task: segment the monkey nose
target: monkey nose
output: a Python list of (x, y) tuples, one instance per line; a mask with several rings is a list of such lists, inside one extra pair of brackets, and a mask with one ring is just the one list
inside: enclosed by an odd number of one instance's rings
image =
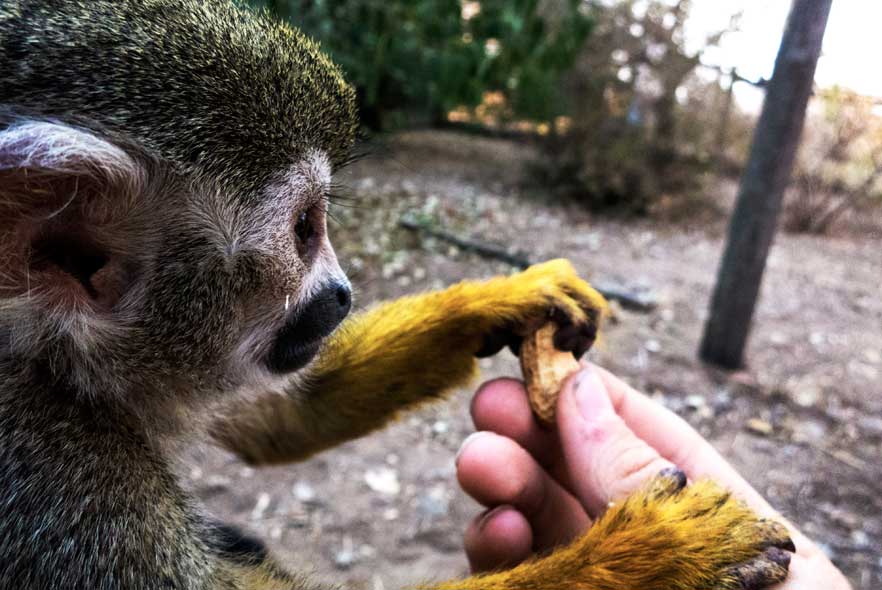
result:
[(337, 286), (336, 293), (336, 299), (338, 307), (337, 312), (341, 320), (346, 317), (351, 309), (352, 300), (351, 287), (347, 284), (342, 284)]
[(289, 315), (284, 326), (276, 335), (271, 349), (266, 359), (267, 366), (273, 371), (280, 374), (291, 372), (301, 368), (311, 361), (318, 351), (321, 340), (331, 334), (336, 327), (342, 322), (351, 310), (352, 300), (351, 289), (347, 281), (334, 281), (324, 287), (308, 302)]

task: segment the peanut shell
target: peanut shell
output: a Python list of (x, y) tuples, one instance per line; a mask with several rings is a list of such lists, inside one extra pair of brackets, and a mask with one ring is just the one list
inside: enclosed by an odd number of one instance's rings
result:
[(564, 352), (555, 348), (553, 340), (556, 329), (555, 324), (549, 322), (541, 327), (535, 332), (526, 336), (521, 345), (520, 360), (531, 407), (540, 422), (547, 426), (554, 425), (557, 399), (565, 379), (581, 367), (571, 352)]

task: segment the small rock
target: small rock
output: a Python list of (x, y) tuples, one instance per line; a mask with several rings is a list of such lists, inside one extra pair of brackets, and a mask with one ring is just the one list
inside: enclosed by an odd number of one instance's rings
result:
[(863, 548), (870, 546), (870, 539), (866, 532), (859, 529), (854, 531), (850, 534), (850, 538), (852, 542), (856, 547)]
[(775, 331), (777, 332), (773, 332), (769, 335), (769, 339), (772, 344), (779, 345), (783, 345), (788, 343), (789, 339), (785, 333)]
[(314, 488), (307, 483), (299, 480), (293, 487), (292, 492), (295, 498), (303, 504), (315, 504), (319, 503)]
[(344, 550), (337, 551), (334, 556), (334, 564), (337, 569), (343, 570), (347, 570), (353, 566), (356, 560), (356, 556), (352, 551)]
[(685, 403), (686, 407), (692, 410), (697, 410), (706, 406), (706, 401), (703, 395), (697, 394), (688, 395), (685, 399)]
[(645, 342), (644, 345), (645, 350), (651, 353), (658, 353), (661, 349), (661, 345), (658, 340), (650, 339)]
[(757, 418), (750, 418), (746, 424), (746, 428), (751, 432), (764, 436), (772, 435), (773, 430), (773, 426), (767, 421)]
[(432, 430), (435, 435), (441, 435), (447, 433), (449, 429), (447, 422), (440, 420), (434, 422), (432, 426)]
[(260, 494), (254, 507), (251, 513), (251, 520), (260, 520), (271, 503), (271, 498), (269, 494), (264, 492)]
[(810, 408), (815, 406), (821, 397), (821, 390), (817, 385), (811, 384), (805, 384), (793, 393), (793, 399), (795, 403), (804, 408)]
[(357, 560), (357, 556), (354, 550), (352, 538), (347, 536), (343, 538), (343, 547), (334, 554), (334, 564), (337, 569), (343, 570), (347, 570), (353, 566)]
[(395, 496), (399, 494), (401, 487), (398, 478), (397, 472), (393, 469), (386, 467), (380, 467), (375, 469), (371, 469), (366, 472), (364, 478), (365, 482), (371, 490), (389, 496)]
[(435, 486), (429, 493), (422, 496), (418, 499), (416, 508), (417, 512), (421, 517), (429, 519), (434, 519), (445, 516), (449, 513), (449, 495), (445, 486)]
[(387, 521), (391, 521), (396, 520), (399, 516), (399, 510), (395, 508), (387, 508), (382, 514), (383, 519)]

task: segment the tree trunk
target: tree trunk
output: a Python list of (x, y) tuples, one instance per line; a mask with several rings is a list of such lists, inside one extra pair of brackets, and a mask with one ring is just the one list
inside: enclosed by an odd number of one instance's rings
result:
[(722, 260), (699, 353), (701, 360), (727, 368), (743, 367), (744, 352), (768, 254), (775, 232), (785, 189), (789, 181), (804, 121), (807, 104), (812, 92), (814, 75), (832, 0), (794, 0), (791, 9), (754, 137), (750, 155), (730, 222), (726, 247)]
[(723, 104), (720, 115), (720, 119), (717, 130), (717, 135), (715, 145), (715, 150), (718, 162), (722, 162), (726, 156), (730, 123), (732, 115), (732, 109), (734, 101), (734, 85), (737, 79), (735, 70), (733, 70), (730, 77), (723, 99)]

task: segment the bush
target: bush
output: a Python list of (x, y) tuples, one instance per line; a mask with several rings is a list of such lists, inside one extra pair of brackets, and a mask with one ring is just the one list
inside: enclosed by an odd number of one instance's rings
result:
[(252, 0), (251, 5), (266, 8), (316, 38), (346, 72), (348, 78), (357, 88), (363, 122), (375, 129), (399, 125), (412, 119), (441, 122), (449, 111), (459, 106), (475, 107), (488, 92), (502, 92), (515, 116), (541, 120), (551, 119), (563, 106), (559, 80), (562, 72), (571, 65), (589, 31), (590, 19), (579, 11), (580, 0), (554, 0), (542, 4), (537, 0), (484, 0), (480, 2), (462, 2), (458, 0)]
[(785, 203), (784, 227), (789, 231), (822, 234), (829, 232), (838, 221), (853, 211), (882, 204), (882, 119), (875, 113), (875, 100), (843, 88), (834, 87), (817, 93), (809, 113), (792, 185)]
[[(568, 129), (550, 135), (547, 142), (547, 156), (542, 163), (544, 178), (560, 187), (561, 191), (593, 209), (614, 209), (635, 214), (648, 214), (657, 203), (681, 196), (691, 197), (703, 190), (702, 181), (712, 162), (710, 149), (714, 126), (704, 121), (710, 114), (708, 96), (722, 99), (720, 85), (699, 81), (693, 74), (700, 62), (700, 53), (686, 51), (683, 30), (690, 9), (688, 0), (675, 3), (659, 0), (649, 0), (641, 2), (627, 1), (613, 3), (595, 2), (593, 16), (597, 25), (567, 78), (566, 89), (571, 119)], [(715, 44), (723, 32), (708, 39), (708, 45)]]

